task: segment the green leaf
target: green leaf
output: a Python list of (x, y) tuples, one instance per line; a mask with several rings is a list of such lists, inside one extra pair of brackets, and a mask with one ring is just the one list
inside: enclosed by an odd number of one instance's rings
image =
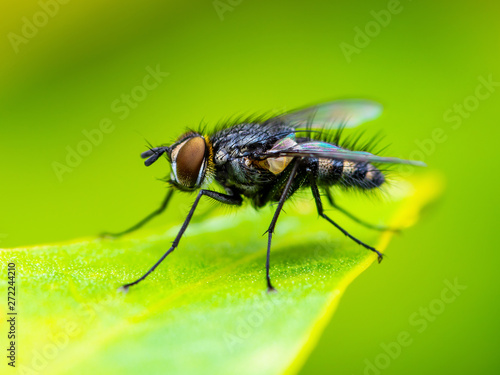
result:
[[(118, 287), (139, 277), (165, 252), (179, 229), (179, 225), (164, 232), (142, 231), (118, 240), (87, 239), (73, 243), (2, 250), (0, 254), (2, 267), (1, 290), (7, 291), (7, 263), (16, 263), (17, 365), (15, 370), (2, 363), (10, 373), (29, 374), (229, 374), (269, 374), (296, 373), (314, 346), (349, 283), (375, 260), (376, 256), (343, 236), (332, 226), (318, 216), (311, 198), (286, 205), (277, 226), (271, 258), (271, 275), (278, 293), (267, 294), (265, 287), (265, 257), (266, 237), (262, 237), (272, 215), (272, 208), (258, 212), (246, 207), (232, 214), (200, 219), (192, 223), (178, 247), (152, 275), (125, 294), (116, 291)], [(408, 227), (416, 221), (421, 208), (438, 194), (441, 184), (436, 176), (423, 176), (411, 183), (400, 183), (387, 191), (387, 199), (374, 203), (370, 197), (345, 198), (344, 205), (364, 218), (398, 227)], [(391, 232), (380, 233), (363, 228), (336, 212), (328, 212), (359, 238), (384, 250), (393, 236)], [(2, 317), (2, 332), (7, 332), (6, 319)]]

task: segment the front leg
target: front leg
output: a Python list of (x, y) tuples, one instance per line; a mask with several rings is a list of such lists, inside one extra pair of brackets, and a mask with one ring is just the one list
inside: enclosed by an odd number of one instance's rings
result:
[(240, 195), (230, 195), (212, 191), (208, 190), (200, 190), (180, 230), (168, 251), (140, 278), (130, 283), (126, 284), (121, 287), (122, 290), (127, 291), (130, 286), (137, 284), (143, 280), (158, 267), (165, 258), (172, 252), (173, 252), (178, 245), (182, 236), (187, 228), (199, 202), (202, 196), (207, 196), (222, 203), (230, 205), (235, 205), (240, 206), (242, 203), (242, 199)]
[(132, 232), (140, 228), (150, 221), (150, 220), (159, 215), (166, 209), (170, 200), (174, 193), (174, 189), (170, 189), (167, 194), (159, 208), (151, 213), (143, 219), (134, 225), (127, 229), (117, 233), (105, 232), (101, 234), (101, 237), (111, 237), (116, 238)]

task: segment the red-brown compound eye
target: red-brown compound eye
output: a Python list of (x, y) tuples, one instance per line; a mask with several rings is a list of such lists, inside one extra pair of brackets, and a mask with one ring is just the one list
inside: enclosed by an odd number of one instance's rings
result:
[(176, 175), (179, 183), (189, 188), (192, 188), (196, 186), (200, 173), (204, 163), (206, 148), (206, 144), (204, 138), (200, 137), (193, 137), (181, 145), (175, 160), (176, 164)]

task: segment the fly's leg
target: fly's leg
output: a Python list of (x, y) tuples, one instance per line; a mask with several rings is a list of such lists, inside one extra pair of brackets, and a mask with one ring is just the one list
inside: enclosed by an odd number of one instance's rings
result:
[(366, 227), (370, 229), (382, 231), (390, 231), (399, 233), (401, 229), (393, 228), (381, 225), (375, 225), (367, 222), (357, 217), (346, 210), (339, 206), (335, 203), (334, 199), (329, 190), (325, 189), (325, 194), (331, 206), (345, 215), (355, 222)]
[(166, 209), (171, 198), (174, 192), (174, 189), (169, 190), (160, 207), (136, 224), (129, 228), (121, 232), (114, 233), (106, 232), (102, 233), (100, 237), (119, 237), (126, 234), (130, 233), (140, 228), (156, 216), (162, 213)]
[(299, 163), (295, 162), (282, 193), (275, 212), (269, 227), (266, 233), (268, 233), (268, 241), (266, 263), (266, 278), (267, 282), (268, 292), (274, 292), (277, 290), (271, 285), (270, 272), (270, 254), (272, 238), (273, 233), (280, 213), (291, 189), (293, 181), (297, 171)]
[(324, 213), (323, 206), (321, 201), (321, 197), (315, 181), (313, 177), (310, 178), (311, 183), (311, 187), (312, 193), (314, 197), (319, 215), (325, 219), (341, 231), (345, 235), (351, 239), (358, 244), (376, 253), (378, 258), (379, 263), (383, 260), (383, 255), (379, 251), (372, 247), (366, 244), (354, 237), (332, 220)]
[(182, 236), (187, 228), (191, 219), (202, 196), (207, 196), (222, 203), (230, 205), (242, 205), (242, 200), (241, 196), (237, 195), (229, 195), (207, 190), (200, 190), (184, 222), (172, 245), (164, 255), (140, 278), (130, 283), (126, 284), (121, 287), (122, 290), (127, 291), (130, 286), (137, 284), (144, 279), (157, 268), (166, 257), (172, 252), (173, 252), (178, 245)]

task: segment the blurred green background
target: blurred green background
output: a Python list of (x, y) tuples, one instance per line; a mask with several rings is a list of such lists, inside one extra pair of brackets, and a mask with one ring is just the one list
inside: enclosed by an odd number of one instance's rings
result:
[[(493, 158), (498, 146), (500, 90), (500, 45), (499, 6), (493, 2), (369, 1), (360, 2), (212, 0), (200, 1), (73, 1), (61, 4), (45, 0), (1, 4), (0, 41), (1, 204), (0, 247), (11, 247), (65, 240), (126, 227), (156, 207), (163, 197), (164, 185), (155, 179), (167, 174), (165, 162), (146, 169), (137, 155), (145, 149), (145, 138), (154, 144), (172, 141), (186, 126), (197, 126), (201, 120), (211, 124), (232, 114), (273, 110), (279, 111), (335, 98), (355, 97), (376, 99), (386, 107), (383, 116), (369, 128), (384, 131), (392, 156), (421, 158), (446, 177), (447, 189), (440, 202), (429, 208), (419, 224), (394, 240), (389, 249), (387, 262), (371, 268), (351, 285), (319, 344), (302, 370), (303, 374), (499, 373), (500, 361), (498, 271), (500, 256), (496, 239), (499, 207), (497, 170)], [(168, 213), (150, 225), (163, 229), (182, 220), (192, 197), (178, 196)], [(452, 303), (442, 294), (448, 281), (466, 286)], [(411, 344), (398, 350), (394, 344), (401, 332), (409, 332)], [(102, 121), (108, 121), (108, 133), (95, 134)], [(74, 156), (67, 162), (69, 150), (84, 152), (80, 160)], [(155, 81), (145, 77), (153, 70), (162, 72)], [(95, 146), (84, 142), (88, 133), (93, 134)]]

